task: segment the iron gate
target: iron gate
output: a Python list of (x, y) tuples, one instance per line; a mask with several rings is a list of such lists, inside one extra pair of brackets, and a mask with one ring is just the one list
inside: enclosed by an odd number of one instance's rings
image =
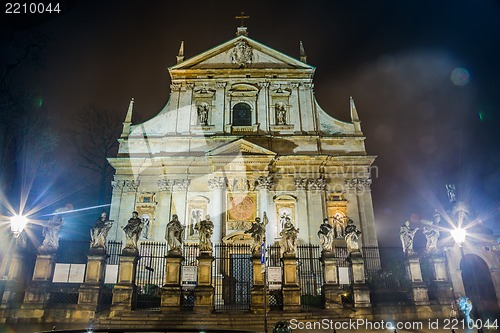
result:
[(323, 268), (320, 261), (321, 252), (319, 245), (307, 245), (303, 244), (297, 246), (297, 271), (299, 284), (301, 291), (301, 305), (304, 307), (322, 307), (324, 303), (324, 298), (322, 294), (322, 287), (324, 282), (323, 273)]
[(250, 309), (251, 301), (251, 289), (253, 285), (253, 276), (251, 248), (247, 245), (217, 244), (214, 246), (215, 254), (214, 269), (212, 274), (215, 287), (214, 304), (216, 310), (246, 310)]
[(137, 265), (136, 278), (136, 294), (134, 308), (137, 309), (159, 309), (161, 302), (161, 288), (164, 283), (166, 262), (167, 246), (166, 242), (141, 242), (139, 249), (140, 258)]

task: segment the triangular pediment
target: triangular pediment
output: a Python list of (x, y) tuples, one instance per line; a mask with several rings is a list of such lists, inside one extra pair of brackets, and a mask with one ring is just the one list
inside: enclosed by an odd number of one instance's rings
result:
[(290, 69), (314, 70), (314, 67), (282, 53), (251, 39), (246, 36), (239, 36), (176, 65), (171, 67), (170, 71), (190, 69), (235, 69), (242, 68), (257, 69), (261, 68)]
[(211, 156), (238, 155), (261, 155), (274, 156), (277, 154), (272, 151), (250, 142), (244, 139), (238, 139), (238, 140), (231, 142), (216, 148), (212, 150), (207, 152), (206, 155)]

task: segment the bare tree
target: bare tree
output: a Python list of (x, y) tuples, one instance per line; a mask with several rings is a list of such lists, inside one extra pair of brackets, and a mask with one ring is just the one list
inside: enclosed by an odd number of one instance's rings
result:
[(106, 195), (111, 192), (110, 186), (113, 173), (113, 167), (108, 163), (107, 158), (116, 155), (118, 147), (118, 138), (121, 132), (122, 121), (118, 115), (110, 111), (92, 104), (82, 109), (77, 115), (73, 132), (73, 143), (79, 157), (79, 166), (88, 170), (97, 175), (98, 187), (97, 185), (98, 204), (105, 204)]

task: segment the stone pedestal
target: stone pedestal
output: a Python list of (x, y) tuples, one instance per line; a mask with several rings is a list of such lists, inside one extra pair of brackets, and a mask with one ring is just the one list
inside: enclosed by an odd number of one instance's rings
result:
[(48, 288), (52, 280), (54, 272), (56, 255), (52, 253), (50, 254), (38, 254), (36, 259), (32, 282), (25, 292), (23, 308), (33, 308), (40, 309), (45, 308), (45, 306), (49, 297)]
[(166, 268), (165, 283), (161, 290), (161, 311), (175, 310), (180, 310), (181, 294), (181, 264), (184, 259), (181, 255), (175, 255), (169, 254), (166, 258)]
[(360, 252), (350, 253), (350, 259), (352, 267), (353, 281), (353, 292), (354, 306), (357, 308), (366, 308), (371, 307), (370, 292), (365, 280), (365, 275), (364, 260)]
[(194, 290), (194, 310), (201, 312), (211, 312), (213, 309), (213, 304), (214, 288), (212, 284), (212, 263), (214, 259), (210, 252), (202, 252), (198, 258), (198, 283)]
[(22, 275), (25, 271), (25, 260), (23, 257), (24, 253), (21, 249), (16, 246), (10, 262), (10, 265), (8, 270), (7, 281), (2, 298), (0, 304), (0, 309), (17, 308), (22, 301), (22, 294), (24, 290), (25, 284), (24, 286), (25, 277)]
[(282, 259), (283, 263), (284, 274), (283, 289), (282, 288), (283, 296), (283, 311), (295, 311), (300, 310), (301, 303), (300, 300), (300, 288), (297, 283), (297, 264), (295, 256), (284, 255)]
[(99, 303), (100, 293), (103, 286), (105, 269), (106, 254), (104, 250), (100, 251), (96, 251), (91, 249), (88, 256), (84, 283), (80, 286), (78, 300), (78, 307), (85, 310), (96, 311)]
[(441, 304), (449, 304), (454, 300), (453, 289), (448, 277), (446, 260), (444, 256), (436, 255), (428, 258), (429, 263), (432, 273), (432, 278), (429, 293), (433, 293), (437, 301)]
[(120, 256), (120, 261), (118, 277), (118, 283), (113, 287), (112, 306), (112, 315), (118, 311), (129, 311), (132, 309), (133, 299), (135, 296), (135, 288), (136, 290), (135, 282), (137, 263), (139, 258), (138, 254), (131, 254), (125, 253)]
[(322, 290), (325, 302), (325, 308), (328, 309), (342, 308), (342, 300), (341, 298), (342, 290), (339, 284), (338, 275), (338, 259), (334, 257), (334, 254), (330, 252), (323, 252), (321, 259), (323, 265), (324, 271), (324, 284)]
[(426, 285), (423, 281), (422, 276), (420, 263), (420, 259), (414, 255), (410, 255), (407, 259), (407, 263), (409, 271), (411, 281), (412, 285), (412, 297), (415, 305), (428, 305), (429, 303), (428, 290)]
[(262, 271), (262, 266), (260, 256), (255, 256), (252, 258), (253, 272), (253, 286), (251, 290), (251, 310), (255, 312), (259, 312), (263, 311), (264, 307), (264, 282), (265, 284), (264, 278), (264, 274)]

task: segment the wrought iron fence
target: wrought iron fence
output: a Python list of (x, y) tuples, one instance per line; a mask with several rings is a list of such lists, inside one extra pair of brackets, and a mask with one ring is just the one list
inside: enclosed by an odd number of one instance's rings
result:
[(90, 245), (90, 241), (83, 241), (63, 239), (59, 241), (59, 247), (57, 252), (56, 263), (79, 264), (87, 264), (87, 256), (89, 251)]
[[(198, 263), (197, 258), (199, 254), (199, 249), (197, 244), (184, 244), (183, 249), (183, 255), (184, 259), (182, 263), (182, 267), (186, 267), (190, 266), (196, 268)], [(184, 310), (192, 310), (194, 306), (194, 290), (195, 284), (183, 284), (181, 291), (181, 308)]]
[(320, 261), (321, 253), (320, 247), (317, 245), (310, 245), (302, 244), (297, 246), (297, 268), (298, 280), (301, 291), (301, 303), (302, 307), (310, 308), (311, 307), (322, 307), (324, 304), (324, 297), (322, 293), (322, 287), (324, 282), (323, 267)]
[(122, 242), (120, 241), (108, 241), (106, 250), (107, 256), (106, 264), (109, 265), (119, 265), (119, 260), (122, 248)]
[(137, 265), (136, 276), (136, 294), (134, 300), (134, 309), (159, 309), (161, 302), (161, 288), (165, 280), (165, 274), (167, 247), (166, 242), (142, 242), (139, 247), (139, 252), (140, 258)]
[[(281, 245), (268, 245), (267, 250), (266, 264), (267, 268), (272, 267), (279, 267), (281, 271), (281, 274), (283, 274), (283, 264), (281, 260)], [(269, 285), (268, 293), (269, 295), (269, 305), (271, 309), (281, 310), (283, 305), (282, 285), (279, 286), (279, 289), (272, 289), (271, 285)]]
[(245, 310), (250, 309), (251, 301), (251, 289), (253, 285), (253, 273), (251, 248), (247, 245), (217, 244), (214, 247), (214, 252), (215, 258), (213, 270), (214, 283), (215, 287), (214, 304), (216, 310)]

